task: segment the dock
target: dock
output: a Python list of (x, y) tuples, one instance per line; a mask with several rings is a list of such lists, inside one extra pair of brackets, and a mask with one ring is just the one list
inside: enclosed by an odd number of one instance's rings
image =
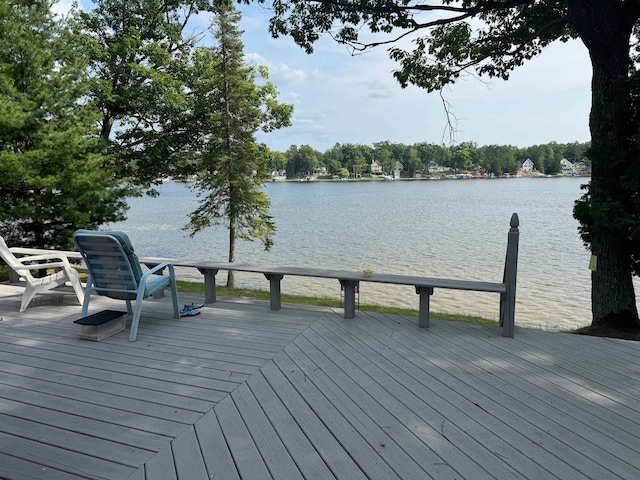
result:
[[(503, 337), (499, 327), (431, 320), (429, 329), (418, 328), (417, 318), (358, 311), (353, 319), (345, 319), (343, 310), (282, 303), (281, 310), (271, 311), (266, 301), (221, 298), (203, 308), (200, 315), (174, 320), (169, 297), (144, 301), (137, 342), (128, 342), (128, 329), (97, 343), (79, 339), (76, 321), (81, 309), (73, 296), (39, 296), (23, 314), (18, 311), (23, 288), (0, 283), (0, 479), (260, 480), (277, 479), (587, 480), (637, 480), (640, 476), (640, 343), (518, 328), (514, 339)], [(90, 312), (124, 308), (124, 303), (102, 297), (92, 299)], [(181, 303), (202, 302), (204, 297), (180, 295)]]

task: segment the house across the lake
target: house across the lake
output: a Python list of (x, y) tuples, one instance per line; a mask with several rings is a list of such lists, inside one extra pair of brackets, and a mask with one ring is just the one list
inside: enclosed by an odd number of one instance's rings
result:
[(523, 172), (530, 173), (534, 171), (534, 163), (530, 158), (526, 158), (528, 159), (521, 161), (521, 169)]
[(574, 164), (565, 158), (560, 159), (561, 171), (562, 175), (575, 175), (576, 173), (576, 169)]

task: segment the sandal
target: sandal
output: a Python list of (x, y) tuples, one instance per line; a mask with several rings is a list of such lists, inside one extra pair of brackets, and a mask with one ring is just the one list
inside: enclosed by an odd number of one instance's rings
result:
[(193, 303), (189, 305), (184, 305), (184, 309), (187, 310), (195, 310), (200, 309), (205, 306), (203, 305), (205, 304)]
[(200, 314), (200, 312), (199, 310), (195, 310), (184, 308), (180, 313), (180, 317), (182, 317), (195, 316)]

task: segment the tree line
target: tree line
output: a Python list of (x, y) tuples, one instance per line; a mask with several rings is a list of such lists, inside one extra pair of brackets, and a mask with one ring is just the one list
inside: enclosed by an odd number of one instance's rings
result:
[(272, 152), (269, 161), (270, 168), (274, 171), (286, 170), (288, 177), (298, 177), (308, 175), (324, 167), (330, 175), (346, 176), (369, 173), (372, 162), (376, 161), (385, 173), (391, 173), (399, 161), (402, 165), (406, 176), (413, 177), (418, 172), (429, 173), (429, 169), (435, 165), (449, 168), (453, 171), (460, 171), (475, 167), (497, 176), (504, 174), (515, 174), (521, 166), (521, 162), (528, 158), (532, 160), (536, 170), (544, 174), (553, 175), (561, 172), (561, 161), (564, 157), (571, 162), (582, 161), (589, 165), (586, 153), (590, 146), (589, 142), (582, 143), (576, 142), (564, 144), (554, 142), (522, 148), (509, 145), (493, 145), (479, 146), (474, 142), (464, 142), (454, 146), (445, 146), (424, 142), (408, 145), (383, 141), (369, 145), (337, 143), (322, 153), (308, 145), (292, 145), (286, 152)]

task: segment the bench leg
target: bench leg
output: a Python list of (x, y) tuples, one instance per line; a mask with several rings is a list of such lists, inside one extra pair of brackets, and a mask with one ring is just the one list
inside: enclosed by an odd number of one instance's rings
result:
[(345, 280), (339, 279), (340, 283), (344, 289), (344, 318), (349, 319), (355, 318), (355, 290), (359, 283), (358, 281), (349, 280)]
[(430, 301), (430, 297), (433, 293), (434, 288), (430, 287), (416, 287), (416, 293), (419, 294), (419, 315), (418, 326), (421, 328), (429, 328), (429, 319)]
[(205, 303), (214, 303), (217, 301), (216, 294), (216, 283), (215, 278), (218, 272), (218, 269), (197, 269), (204, 275), (205, 291)]
[(285, 275), (271, 274), (264, 274), (270, 283), (270, 310), (277, 310), (281, 309), (281, 281)]

